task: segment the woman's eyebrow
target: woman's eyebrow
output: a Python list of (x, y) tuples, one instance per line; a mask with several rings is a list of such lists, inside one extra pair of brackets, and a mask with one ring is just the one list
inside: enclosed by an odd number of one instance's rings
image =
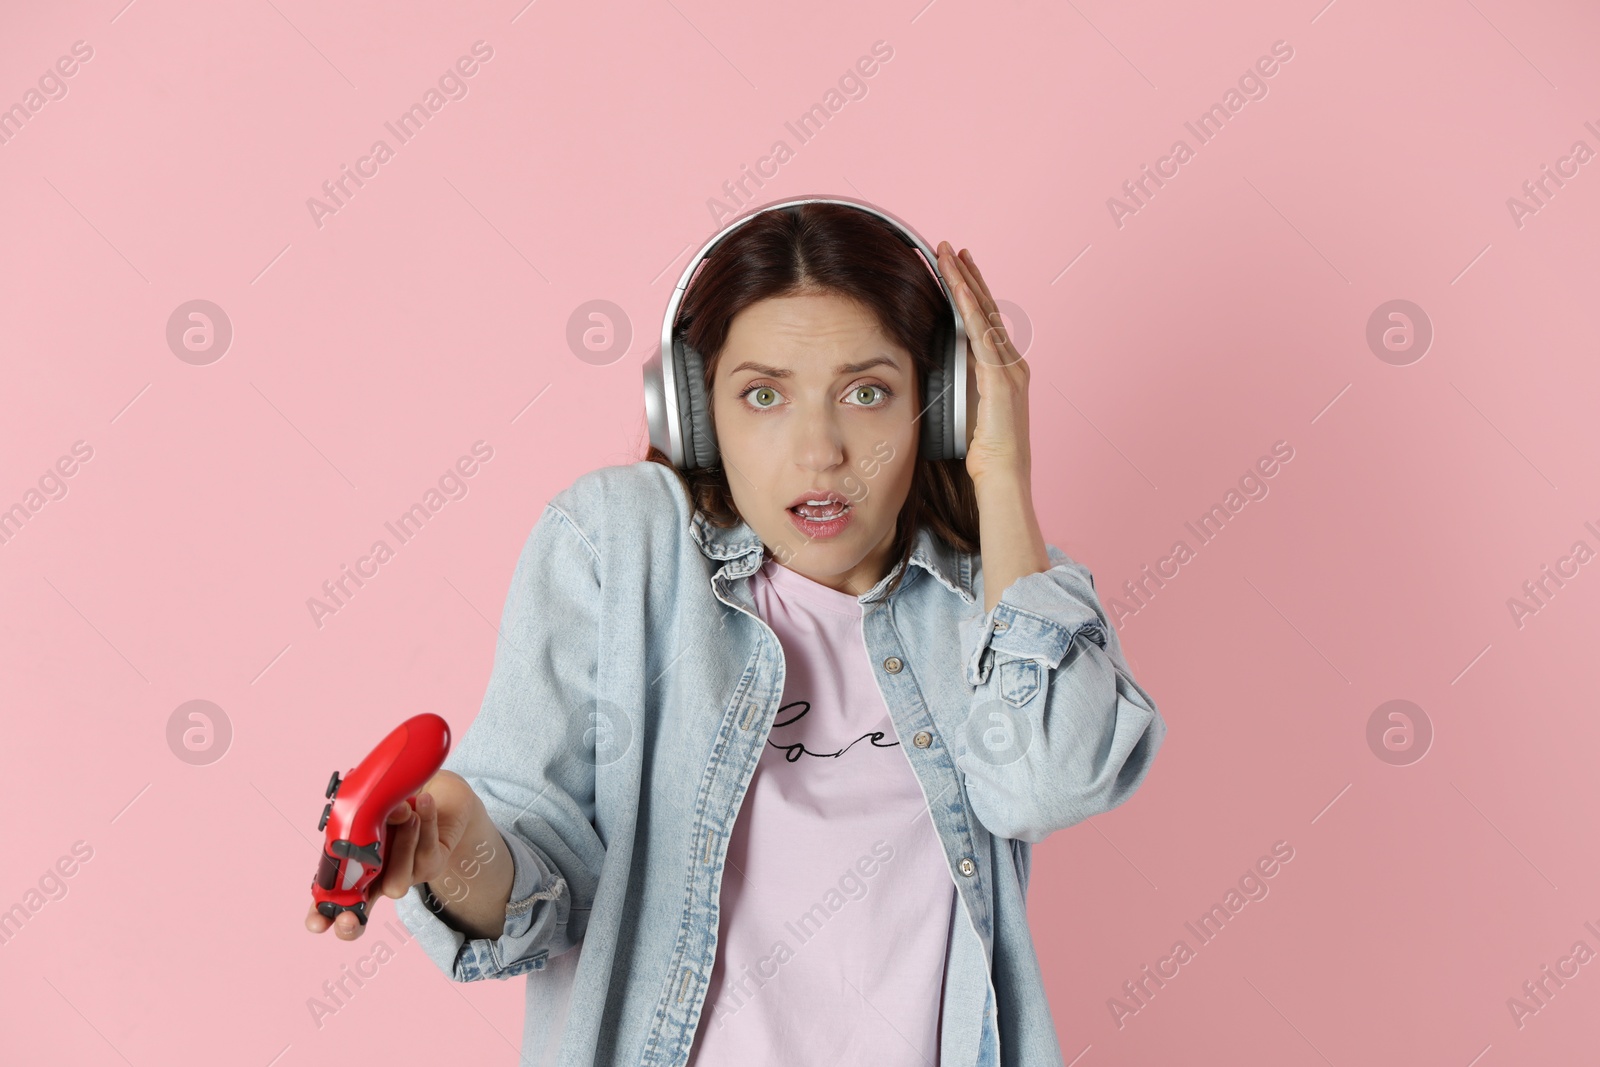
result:
[[(859, 363), (851, 363), (838, 366), (835, 371), (836, 375), (842, 375), (859, 373), (875, 366), (886, 365), (896, 370), (900, 369), (898, 364), (889, 356), (881, 355)], [(729, 372), (730, 376), (749, 370), (764, 375), (777, 378), (789, 378), (794, 376), (793, 370), (777, 368), (751, 361), (744, 361)]]

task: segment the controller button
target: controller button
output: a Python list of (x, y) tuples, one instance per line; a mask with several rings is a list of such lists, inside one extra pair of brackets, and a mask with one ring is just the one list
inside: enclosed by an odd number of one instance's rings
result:
[(372, 868), (380, 868), (383, 862), (380, 853), (381, 841), (366, 845), (357, 845), (346, 839), (338, 839), (328, 845), (328, 851), (337, 856), (356, 861)]
[[(338, 858), (323, 852), (314, 883), (324, 890), (333, 890), (337, 883), (341, 863)], [(334, 917), (335, 913), (329, 917)]]
[(339, 772), (336, 770), (331, 777), (325, 793), (326, 798), (334, 798), (341, 783)]
[(324, 830), (331, 816), (333, 806), (332, 801), (325, 806), (319, 822), (318, 829), (320, 831)]

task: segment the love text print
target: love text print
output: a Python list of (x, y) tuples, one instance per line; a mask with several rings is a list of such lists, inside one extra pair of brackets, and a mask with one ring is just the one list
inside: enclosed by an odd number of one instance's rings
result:
[[(898, 741), (879, 744), (887, 735), (887, 731), (869, 731), (835, 752), (810, 752), (803, 743), (780, 744), (769, 739), (768, 743), (784, 751), (785, 760), (792, 763), (799, 760), (802, 755), (826, 758), (836, 758), (842, 755), (862, 739), (869, 739), (872, 747), (892, 747), (898, 745)], [(807, 714), (810, 709), (810, 701), (798, 700), (780, 707), (779, 715), (790, 708), (797, 707), (801, 709), (789, 718), (775, 720), (773, 726), (774, 730), (793, 724)]]

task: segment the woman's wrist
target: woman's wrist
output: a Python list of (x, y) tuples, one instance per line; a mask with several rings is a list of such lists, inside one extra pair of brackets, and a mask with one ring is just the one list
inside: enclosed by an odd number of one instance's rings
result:
[(480, 805), (466, 831), (447, 861), (446, 870), (438, 877), (418, 883), (424, 902), (432, 913), (453, 928), (474, 938), (498, 938), (503, 934), (514, 873), (514, 863), (502, 832)]
[(1002, 477), (991, 477), (977, 487), (986, 612), (993, 610), (1007, 588), (1020, 577), (1050, 569), (1051, 563), (1033, 503), (1030, 483), (1019, 473)]

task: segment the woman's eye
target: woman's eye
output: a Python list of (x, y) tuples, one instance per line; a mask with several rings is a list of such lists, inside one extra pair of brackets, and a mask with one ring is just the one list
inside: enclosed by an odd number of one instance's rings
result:
[[(859, 400), (863, 401), (860, 406), (870, 407), (879, 406), (892, 395), (886, 387), (868, 384), (859, 386), (853, 391), (853, 395)], [(874, 394), (882, 394), (883, 402), (874, 402)]]
[(754, 405), (758, 408), (768, 408), (774, 405), (778, 395), (773, 388), (765, 386), (757, 386), (746, 390), (742, 395), (747, 398), (752, 398)]

